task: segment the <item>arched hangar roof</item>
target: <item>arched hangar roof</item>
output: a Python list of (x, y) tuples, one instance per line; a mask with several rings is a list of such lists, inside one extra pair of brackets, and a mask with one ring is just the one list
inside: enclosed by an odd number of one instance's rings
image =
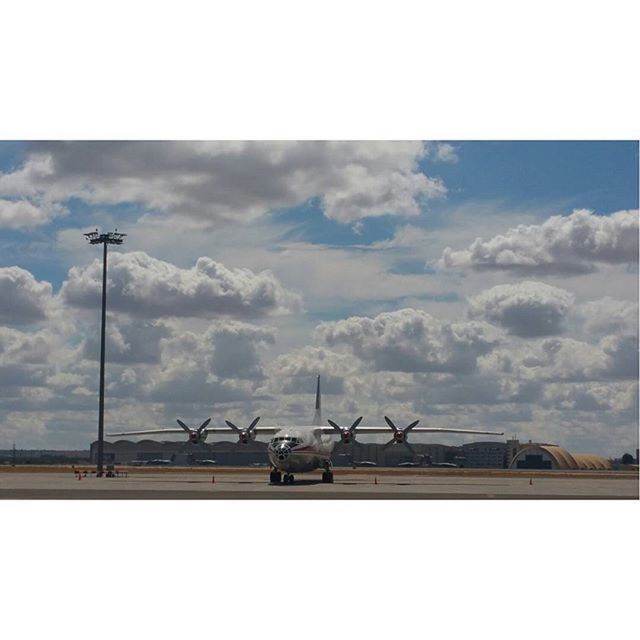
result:
[(610, 463), (604, 457), (594, 454), (571, 453), (565, 449), (558, 446), (544, 444), (546, 445), (533, 445), (525, 447), (519, 451), (513, 459), (510, 466), (512, 468), (517, 468), (517, 462), (522, 459), (528, 454), (544, 452), (553, 460), (555, 468), (561, 469), (578, 470), (606, 470), (611, 469)]

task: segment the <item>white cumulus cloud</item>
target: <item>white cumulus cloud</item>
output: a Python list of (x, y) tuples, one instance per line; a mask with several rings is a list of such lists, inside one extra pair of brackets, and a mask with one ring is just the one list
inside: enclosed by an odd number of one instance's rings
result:
[(60, 205), (50, 205), (36, 204), (24, 199), (14, 200), (0, 199), (0, 228), (19, 229), (28, 229), (48, 223), (53, 218), (66, 212), (65, 208)]
[(564, 319), (566, 318), (574, 300), (574, 296), (566, 290), (535, 281), (525, 281), (517, 284), (498, 285), (475, 296), (469, 300), (468, 314), (470, 318), (485, 320), (502, 326), (511, 333), (523, 337), (530, 337), (552, 335), (562, 332)]
[[(170, 263), (153, 258), (143, 252), (114, 253), (110, 256), (108, 289), (109, 307), (111, 311), (123, 311), (135, 316), (151, 318), (166, 317), (209, 317), (224, 316), (257, 317), (272, 314), (281, 314), (299, 310), (302, 303), (298, 295), (284, 288), (270, 271), (255, 273), (248, 269), (229, 268), (207, 257), (200, 257), (193, 268), (182, 269)], [(100, 260), (95, 260), (84, 268), (72, 267), (61, 290), (62, 300), (73, 306), (96, 309), (100, 303), (102, 265)]]
[(458, 162), (459, 159), (454, 146), (448, 143), (439, 143), (436, 148), (434, 156), (437, 161), (454, 164)]
[(633, 335), (638, 333), (638, 303), (625, 300), (618, 300), (607, 297), (601, 299), (584, 303), (576, 311), (584, 322), (584, 328), (587, 333), (593, 336), (601, 336), (613, 334), (626, 335)]
[(448, 372), (467, 373), (475, 370), (477, 358), (493, 349), (501, 341), (501, 332), (487, 323), (474, 321), (454, 323), (442, 322), (424, 311), (408, 308), (393, 312), (382, 313), (374, 318), (364, 317), (352, 317), (345, 320), (319, 324), (316, 334), (325, 341), (328, 346), (344, 345), (349, 347), (358, 358), (370, 363), (378, 370), (414, 372)]
[[(107, 322), (106, 331), (106, 351), (109, 362), (120, 364), (153, 364), (159, 362), (160, 356), (162, 339), (173, 335), (173, 330), (168, 324), (160, 320), (148, 320), (140, 318), (115, 318), (110, 315)], [(82, 344), (82, 354), (86, 359), (98, 360), (100, 352), (100, 334), (98, 325), (93, 325), (88, 332), (87, 337)]]
[(270, 211), (300, 204), (314, 197), (319, 198), (326, 216), (341, 223), (352, 223), (364, 218), (387, 214), (416, 215), (420, 212), (420, 199), (445, 196), (446, 188), (440, 179), (428, 177), (418, 169), (418, 162), (426, 152), (423, 142), (341, 142), (337, 141), (235, 142), (155, 142), (32, 142), (24, 165), (10, 173), (0, 174), (0, 196), (43, 198), (52, 202), (62, 202), (73, 196), (94, 204), (134, 202), (164, 213), (190, 216), (210, 223), (233, 220), (247, 222)]
[(232, 321), (230, 322), (218, 322), (208, 329), (205, 339), (213, 343), (212, 366), (212, 371), (217, 377), (224, 378), (261, 379), (263, 375), (262, 367), (258, 351), (258, 346), (271, 345), (275, 343), (275, 334), (273, 329)]
[(338, 353), (324, 347), (309, 345), (278, 356), (268, 366), (270, 381), (269, 388), (271, 392), (289, 394), (310, 393), (315, 390), (316, 376), (321, 374), (321, 385), (322, 393), (331, 394), (344, 394), (346, 380), (352, 381), (359, 376), (361, 367), (359, 361), (350, 354)]
[(0, 322), (15, 325), (28, 324), (46, 319), (49, 306), (51, 302), (52, 288), (50, 283), (43, 281), (37, 281), (33, 275), (28, 271), (16, 266), (0, 268)]
[(440, 265), (446, 268), (461, 268), (509, 270), (525, 273), (578, 274), (594, 271), (598, 263), (633, 263), (638, 261), (638, 210), (624, 210), (605, 216), (599, 216), (588, 210), (577, 210), (568, 216), (553, 216), (540, 225), (520, 225), (488, 240), (478, 238), (466, 249), (456, 251), (447, 246), (442, 255)]

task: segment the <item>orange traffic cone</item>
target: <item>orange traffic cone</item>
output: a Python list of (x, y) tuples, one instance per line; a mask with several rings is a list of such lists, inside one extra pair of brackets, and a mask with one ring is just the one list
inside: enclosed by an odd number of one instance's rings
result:
[(212, 478), (211, 482), (212, 484), (215, 483), (215, 476), (216, 475), (212, 474)]

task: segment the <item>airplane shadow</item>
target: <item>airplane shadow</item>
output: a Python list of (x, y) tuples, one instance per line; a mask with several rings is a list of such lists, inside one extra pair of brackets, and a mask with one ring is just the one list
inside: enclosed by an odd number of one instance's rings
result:
[[(235, 480), (216, 479), (216, 484), (249, 485), (262, 485), (266, 484), (275, 487), (281, 487), (285, 488), (291, 486), (309, 486), (323, 484), (321, 480), (306, 479), (298, 480), (296, 479), (293, 485), (277, 484), (271, 484), (267, 477), (266, 479), (246, 480)], [(158, 482), (166, 482), (174, 484), (178, 483), (185, 484), (210, 484), (210, 480), (205, 480), (163, 479)], [(355, 483), (349, 483), (341, 482), (338, 484), (357, 484)]]

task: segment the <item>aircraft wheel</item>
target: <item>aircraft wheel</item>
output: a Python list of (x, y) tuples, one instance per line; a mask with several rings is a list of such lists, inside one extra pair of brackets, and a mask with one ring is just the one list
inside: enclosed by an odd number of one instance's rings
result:
[(285, 484), (293, 484), (294, 482), (294, 478), (293, 474), (287, 474), (289, 473), (285, 474), (283, 480)]
[(322, 475), (322, 482), (325, 483), (333, 483), (333, 473), (329, 471), (325, 471)]
[(270, 474), (270, 483), (273, 484), (280, 484), (282, 480), (282, 476), (280, 472), (278, 471), (272, 471)]

